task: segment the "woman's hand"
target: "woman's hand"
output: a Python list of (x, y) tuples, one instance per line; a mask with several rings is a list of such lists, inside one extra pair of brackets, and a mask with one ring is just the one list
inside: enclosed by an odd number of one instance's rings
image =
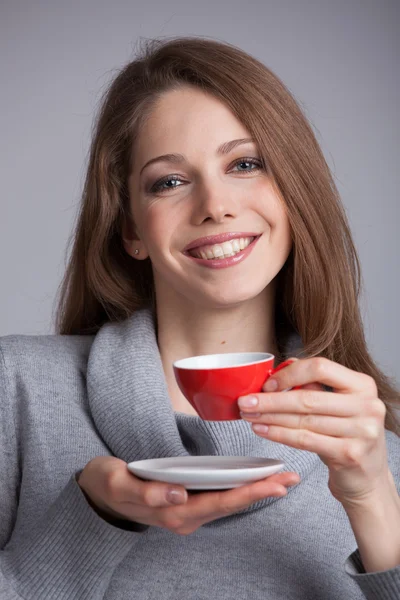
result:
[(126, 463), (119, 458), (97, 457), (88, 463), (78, 478), (78, 483), (92, 506), (100, 515), (108, 520), (127, 520), (146, 525), (158, 526), (180, 535), (190, 534), (206, 523), (235, 513), (267, 497), (281, 497), (287, 494), (286, 488), (298, 483), (300, 477), (295, 473), (278, 473), (256, 483), (248, 484), (232, 490), (205, 492), (190, 495), (183, 486), (141, 480), (128, 471)]
[[(341, 502), (347, 514), (357, 542), (364, 568), (368, 572), (384, 571), (400, 565), (400, 501), (387, 460), (384, 423), (386, 409), (382, 401), (378, 398), (376, 384), (372, 378), (323, 358), (312, 358), (295, 361), (272, 376), (263, 387), (264, 393), (255, 394), (256, 402), (246, 406), (245, 397), (238, 401), (244, 419), (253, 423), (253, 429), (258, 435), (289, 446), (317, 453), (329, 470), (329, 488), (334, 497)], [(325, 384), (333, 388), (333, 392), (324, 391), (321, 384)], [(303, 388), (287, 390), (299, 386)]]
[[(371, 377), (354, 371), (324, 358), (317, 358), (297, 360), (272, 376), (264, 385), (263, 392), (253, 396), (258, 402), (246, 406), (246, 398), (240, 398), (239, 402), (242, 418), (253, 423), (253, 429), (258, 435), (289, 446), (317, 453), (329, 469), (329, 487), (332, 494), (346, 507), (365, 501), (394, 484), (388, 467), (384, 429), (385, 409), (384, 403), (378, 398), (376, 384)], [(333, 387), (333, 392), (323, 391), (321, 383)], [(285, 390), (302, 385), (302, 389)]]

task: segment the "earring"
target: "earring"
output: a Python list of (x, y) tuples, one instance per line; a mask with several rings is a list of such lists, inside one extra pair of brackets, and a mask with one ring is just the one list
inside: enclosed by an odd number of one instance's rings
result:
[(139, 254), (140, 250), (139, 249), (135, 249), (134, 254), (137, 255)]

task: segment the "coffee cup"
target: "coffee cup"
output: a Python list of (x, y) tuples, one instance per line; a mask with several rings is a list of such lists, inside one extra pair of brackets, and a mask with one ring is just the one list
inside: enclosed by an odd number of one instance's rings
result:
[(237, 403), (238, 397), (260, 392), (264, 384), (269, 377), (292, 362), (291, 358), (283, 362), (274, 369), (274, 355), (260, 352), (247, 352), (245, 353), (236, 353), (216, 354), (197, 356), (181, 359), (173, 363), (174, 372), (179, 388), (201, 418), (205, 420), (217, 421), (241, 419)]

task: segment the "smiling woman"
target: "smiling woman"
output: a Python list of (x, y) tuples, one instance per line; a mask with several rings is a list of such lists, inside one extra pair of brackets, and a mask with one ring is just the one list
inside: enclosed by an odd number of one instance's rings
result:
[[(125, 249), (132, 257), (139, 248), (138, 260), (151, 260), (159, 323), (163, 321), (165, 306), (188, 319), (196, 303), (203, 312), (251, 301), (258, 306), (257, 311), (268, 311), (272, 317), (272, 282), (287, 260), (291, 247), (291, 235), (285, 207), (260, 156), (260, 152), (243, 125), (221, 101), (193, 86), (182, 87), (165, 91), (142, 126), (134, 148), (132, 167), (128, 180), (130, 218), (125, 219), (122, 234)], [(182, 154), (173, 153), (173, 172), (171, 175), (171, 154), (166, 162), (164, 157), (167, 149), (180, 149)], [(263, 343), (274, 349), (272, 337)], [(176, 183), (173, 187), (162, 187), (167, 182)], [(147, 160), (154, 153), (156, 158)]]
[[(60, 293), (57, 330), (64, 334), (95, 334), (105, 322), (123, 320), (139, 309), (155, 305), (155, 266), (147, 252), (129, 256), (123, 238), (124, 227), (133, 235), (132, 213), (145, 209), (149, 211), (167, 197), (167, 210), (182, 211), (181, 194), (194, 187), (179, 173), (169, 174), (170, 165), (191, 168), (197, 193), (208, 193), (207, 184), (215, 186), (227, 161), (226, 168), (235, 161), (226, 158), (235, 151), (237, 161), (250, 158), (261, 162), (263, 173), (230, 174), (231, 184), (219, 193), (219, 198), (234, 203), (238, 188), (246, 195), (247, 184), (268, 186), (276, 207), (286, 212), (293, 248), (269, 289), (276, 287), (274, 298), (276, 342), (269, 339), (269, 348), (281, 357), (288, 332), (297, 331), (301, 338), (305, 356), (322, 356), (373, 377), (377, 384), (380, 397), (387, 405), (386, 427), (398, 431), (393, 405), (399, 405), (399, 395), (368, 354), (358, 303), (360, 284), (360, 264), (347, 221), (334, 181), (311, 128), (291, 94), (275, 74), (257, 60), (232, 45), (196, 38), (180, 38), (166, 43), (154, 40), (143, 47), (142, 55), (123, 69), (106, 92), (93, 139), (81, 211), (70, 261)], [(182, 149), (218, 158), (218, 177), (208, 180), (189, 163)], [(205, 222), (201, 232), (215, 234), (232, 227), (225, 222), (216, 229), (211, 220)], [(219, 116), (228, 120), (239, 139), (225, 139), (227, 130), (220, 126)], [(256, 256), (268, 270), (270, 255)], [(160, 236), (164, 235), (164, 219), (159, 217)], [(153, 161), (157, 161), (157, 171), (150, 177)], [(183, 182), (170, 188), (164, 181)], [(137, 169), (148, 178), (138, 180)], [(208, 110), (211, 106), (215, 111), (211, 121)], [(193, 113), (198, 109), (197, 120), (192, 123)], [(250, 144), (255, 154), (247, 157)], [(183, 109), (191, 110), (183, 120)], [(222, 139), (215, 145), (218, 131)], [(191, 298), (197, 297), (194, 289)]]
[[(399, 393), (368, 354), (358, 304), (359, 262), (339, 195), (312, 130), (286, 86), (264, 65), (235, 46), (196, 37), (148, 42), (139, 56), (121, 70), (104, 97), (94, 133), (84, 191), (70, 259), (59, 297), (58, 336), (13, 336), (0, 340), (0, 480), (6, 484), (0, 502), (0, 596), (4, 600), (70, 598), (79, 600), (251, 598), (255, 600), (317, 599), (394, 600), (400, 597), (400, 443), (393, 405), (399, 403)], [(219, 366), (221, 349), (232, 357), (268, 356), (268, 378), (261, 390), (238, 397), (234, 373), (227, 374), (217, 393), (224, 399), (233, 383), (231, 420), (203, 421), (179, 388), (172, 366), (185, 358), (214, 355)], [(248, 464), (285, 468), (266, 478), (223, 491), (228, 471)], [(171, 472), (183, 476), (189, 460), (207, 470), (214, 465), (213, 491), (187, 492), (187, 479), (171, 480)], [(129, 463), (140, 463), (146, 474), (147, 459), (159, 459), (150, 479), (155, 479), (168, 457), (169, 479), (143, 480)], [(208, 380), (208, 372), (198, 369), (196, 381)], [(220, 463), (227, 467), (218, 480)], [(272, 370), (274, 356), (280, 364)]]

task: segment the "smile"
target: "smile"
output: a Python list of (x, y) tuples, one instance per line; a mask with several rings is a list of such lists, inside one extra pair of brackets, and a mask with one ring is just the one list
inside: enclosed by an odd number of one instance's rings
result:
[(233, 266), (245, 260), (250, 254), (261, 236), (253, 236), (249, 237), (245, 237), (232, 239), (218, 244), (199, 246), (187, 251), (183, 253), (188, 258), (198, 264), (209, 268), (218, 269)]
[(253, 237), (248, 237), (244, 238), (237, 238), (221, 243), (223, 244), (206, 245), (195, 249), (189, 252), (194, 257), (208, 260), (213, 259), (222, 259), (234, 256), (249, 246), (251, 242), (256, 238)]

